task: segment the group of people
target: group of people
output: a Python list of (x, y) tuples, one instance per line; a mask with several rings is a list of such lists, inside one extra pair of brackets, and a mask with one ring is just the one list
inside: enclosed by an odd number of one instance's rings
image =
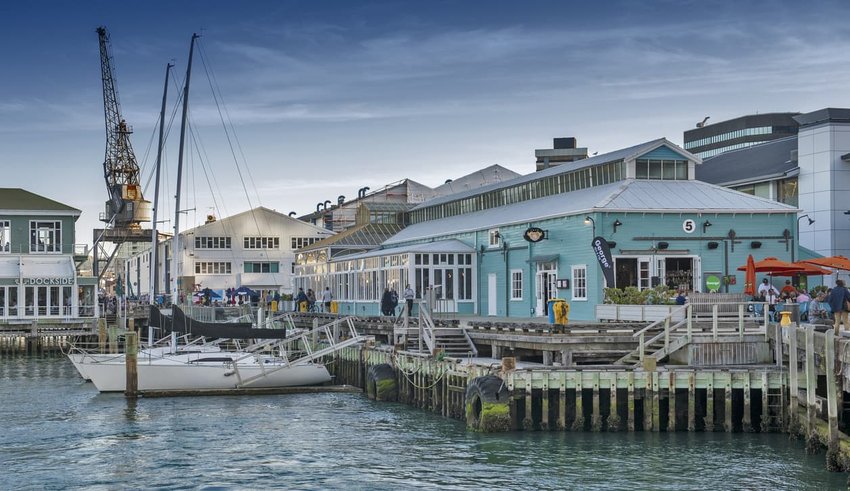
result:
[[(331, 312), (331, 305), (334, 297), (329, 287), (326, 287), (321, 296), (321, 308), (317, 302), (317, 298), (315, 292), (310, 288), (305, 292), (303, 288), (299, 288), (295, 299), (295, 311), (302, 310), (302, 303), (305, 310), (311, 312)], [(395, 315), (399, 302), (399, 296), (395, 289), (386, 286), (383, 293), (380, 304), (380, 310), (382, 315), (391, 316)], [(413, 302), (416, 296), (415, 292), (408, 283), (403, 291), (402, 296), (406, 304), (408, 316), (412, 314)]]
[(328, 286), (322, 293), (321, 302), (321, 306), (317, 305), (317, 298), (315, 292), (309, 288), (306, 293), (303, 288), (299, 288), (298, 293), (295, 298), (295, 312), (301, 309), (303, 303), (306, 303), (304, 311), (315, 312), (320, 311), (328, 313), (331, 312), (331, 306), (333, 299), (333, 295)]
[(785, 284), (779, 291), (765, 277), (757, 289), (755, 301), (767, 303), (771, 312), (777, 311), (776, 305), (783, 303), (793, 303), (806, 305), (805, 314), (809, 320), (816, 319), (828, 319), (832, 316), (835, 336), (839, 334), (841, 325), (845, 325), (845, 330), (850, 329), (848, 322), (848, 311), (850, 311), (850, 293), (843, 280), (837, 279), (834, 288), (811, 295), (804, 290), (799, 290), (793, 286), (791, 280), (786, 280)]
[[(391, 316), (395, 315), (399, 300), (398, 292), (388, 287), (384, 289), (380, 306), (382, 315)], [(408, 283), (402, 293), (407, 309), (407, 314), (412, 315), (413, 300), (415, 299), (415, 292)]]

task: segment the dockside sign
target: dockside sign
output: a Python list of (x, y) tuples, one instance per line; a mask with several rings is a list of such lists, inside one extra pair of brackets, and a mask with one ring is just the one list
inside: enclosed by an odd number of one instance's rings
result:
[(34, 285), (43, 286), (66, 285), (70, 286), (74, 284), (74, 278), (46, 277), (44, 278), (31, 278), (15, 279), (15, 284), (20, 285)]
[(601, 267), (607, 283), (608, 287), (614, 287), (614, 273), (613, 262), (607, 240), (601, 237), (595, 237), (592, 242), (592, 246), (595, 255)]

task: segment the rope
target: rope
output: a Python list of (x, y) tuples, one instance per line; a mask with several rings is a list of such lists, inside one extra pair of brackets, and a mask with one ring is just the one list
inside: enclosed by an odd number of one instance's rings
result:
[(410, 375), (413, 375), (421, 370), (413, 370), (409, 372), (405, 371), (397, 362), (398, 356), (394, 355), (393, 357), (399, 370), (404, 376), (407, 381), (413, 386), (418, 389), (429, 389), (434, 387), (443, 379), (445, 375), (445, 371), (443, 370), (431, 385), (425, 386), (420, 386), (415, 383), (410, 379)]

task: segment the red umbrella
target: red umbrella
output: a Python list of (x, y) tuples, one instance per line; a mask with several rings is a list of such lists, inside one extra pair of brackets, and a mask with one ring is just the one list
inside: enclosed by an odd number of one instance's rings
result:
[(838, 255), (836, 256), (826, 257), (814, 259), (801, 260), (800, 262), (802, 262), (840, 270), (850, 271), (850, 259), (843, 256)]
[(830, 271), (810, 264), (806, 264), (802, 262), (797, 262), (795, 263), (791, 263), (799, 266), (803, 268), (803, 269), (795, 271), (788, 271), (776, 273), (773, 275), (780, 276), (793, 276), (796, 274), (800, 274), (812, 276), (821, 275), (830, 275), (833, 273)]
[(746, 272), (745, 277), (744, 294), (752, 296), (755, 295), (756, 289), (755, 285), (756, 281), (756, 270), (754, 260), (752, 255), (748, 255), (747, 262), (745, 269)]

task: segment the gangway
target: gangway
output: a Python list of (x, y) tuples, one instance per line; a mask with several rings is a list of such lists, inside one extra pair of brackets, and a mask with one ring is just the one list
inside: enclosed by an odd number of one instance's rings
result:
[[(264, 342), (262, 347), (270, 350), (279, 352), (279, 356), (273, 359), (280, 362), (269, 366), (260, 359), (261, 374), (243, 379), (239, 373), (238, 362), (243, 359), (253, 356), (257, 356), (253, 352), (233, 361), (234, 373), (238, 381), (237, 388), (244, 388), (252, 383), (280, 370), (287, 369), (293, 366), (310, 362), (345, 348), (364, 341), (369, 337), (360, 335), (357, 331), (354, 322), (357, 317), (349, 316), (333, 321), (313, 329), (304, 331), (277, 341)], [(314, 349), (313, 340), (323, 336), (327, 345), (320, 349)], [(289, 353), (305, 352), (295, 359), (289, 359)], [(346, 339), (340, 340), (342, 334), (346, 334)], [(342, 332), (347, 328), (347, 333)]]

